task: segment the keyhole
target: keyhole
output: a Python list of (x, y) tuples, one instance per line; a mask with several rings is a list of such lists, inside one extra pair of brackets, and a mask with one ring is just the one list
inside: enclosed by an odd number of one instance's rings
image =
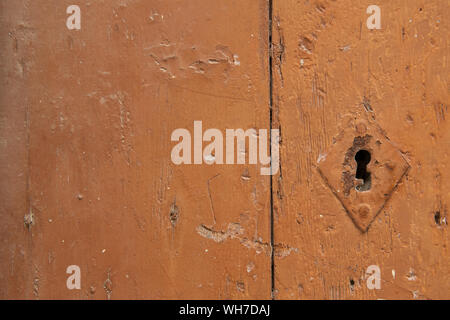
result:
[(371, 186), (371, 177), (370, 172), (367, 171), (367, 166), (371, 160), (371, 153), (366, 150), (361, 150), (356, 153), (355, 158), (356, 163), (357, 161), (357, 167), (356, 174), (355, 178), (363, 180), (363, 182), (355, 187), (356, 190), (360, 192), (366, 191), (370, 190)]

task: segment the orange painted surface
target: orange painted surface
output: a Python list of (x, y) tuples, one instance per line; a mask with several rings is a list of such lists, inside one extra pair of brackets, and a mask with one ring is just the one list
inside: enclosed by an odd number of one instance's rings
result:
[[(181, 1), (80, 1), (81, 30), (68, 30), (66, 9), (73, 1), (9, 0), (0, 1), (0, 218), (0, 299), (450, 299), (450, 264), (448, 224), (449, 189), (449, 51), (448, 0), (381, 1), (381, 30), (368, 30), (366, 9), (372, 2), (336, 1)], [(194, 135), (194, 121), (202, 121), (203, 132), (208, 129), (280, 129), (280, 171), (272, 177), (260, 174), (261, 164), (174, 164), (171, 159), (173, 130), (185, 128)], [(364, 179), (356, 179), (356, 152), (367, 148), (372, 156), (365, 169), (371, 174), (370, 191), (357, 191)], [(73, 264), (81, 268), (81, 289), (68, 290), (66, 269)], [(381, 289), (368, 289), (366, 269), (373, 264), (381, 269)], [(242, 153), (249, 157), (249, 146)]]
[[(367, 9), (374, 1), (326, 1), (314, 2), (274, 1), (274, 43), (282, 43), (281, 59), (276, 61), (274, 76), (274, 106), (277, 124), (282, 128), (281, 162), (283, 171), (274, 185), (275, 203), (275, 241), (288, 244), (294, 251), (287, 257), (275, 257), (276, 298), (283, 299), (448, 299), (450, 295), (448, 212), (450, 197), (450, 154), (449, 91), (448, 82), (449, 68), (448, 17), (450, 13), (448, 1), (378, 1), (381, 11), (381, 30), (370, 30), (366, 27)], [(366, 169), (372, 172), (372, 189), (365, 194), (355, 191), (356, 180), (345, 178), (345, 172), (356, 173), (355, 152), (361, 148), (371, 151), (372, 158)], [(381, 286), (379, 290), (369, 290), (366, 284), (366, 269), (372, 265), (380, 266)], [(361, 205), (366, 205), (372, 212), (363, 210), (357, 215)], [(372, 214), (383, 204), (382, 209), (373, 220)], [(409, 164), (409, 171), (401, 178)], [(360, 142), (369, 137), (367, 144)]]

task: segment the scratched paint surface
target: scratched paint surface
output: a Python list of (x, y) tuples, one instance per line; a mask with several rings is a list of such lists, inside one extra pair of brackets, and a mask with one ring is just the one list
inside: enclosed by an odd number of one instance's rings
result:
[[(77, 1), (81, 11), (81, 30), (66, 29), (67, 7), (75, 2), (64, 0), (0, 0), (0, 220), (0, 298), (38, 299), (271, 299), (423, 299), (450, 298), (450, 272), (448, 221), (449, 192), (448, 35), (449, 3), (445, 0), (381, 1), (381, 30), (366, 29), (366, 9), (373, 1), (312, 1), (272, 0), (272, 24), (269, 20), (269, 1), (145, 0)], [(317, 162), (333, 150), (348, 150), (351, 146), (339, 145), (339, 134), (349, 129), (347, 124), (363, 119), (377, 127), (411, 167), (365, 232), (360, 231), (319, 172)], [(281, 172), (272, 178), (260, 175), (259, 165), (209, 165), (175, 166), (171, 161), (171, 133), (178, 128), (193, 129), (193, 122), (201, 119), (205, 128), (281, 129)], [(372, 264), (381, 268), (381, 289), (371, 291), (366, 285), (365, 270)], [(81, 271), (81, 290), (68, 290), (66, 267), (77, 264)], [(272, 55), (272, 75), (270, 80), (269, 51)], [(272, 79), (272, 113), (269, 106)], [(274, 232), (271, 240), (271, 209)], [(269, 30), (273, 37), (270, 51)]]
[[(288, 257), (275, 257), (276, 297), (280, 299), (395, 299), (426, 299), (450, 298), (448, 208), (450, 204), (449, 135), (448, 43), (449, 27), (447, 18), (450, 13), (448, 1), (349, 1), (274, 1), (273, 39), (277, 54), (274, 58), (274, 100), (275, 126), (282, 127), (281, 173), (274, 181), (275, 241), (285, 243), (295, 249)], [(352, 143), (340, 145), (340, 135), (349, 123), (360, 120), (369, 121), (380, 128), (391, 144), (409, 161), (411, 168), (366, 232), (359, 230), (317, 170), (319, 161), (335, 148), (342, 151), (341, 164)], [(369, 290), (366, 284), (366, 267), (377, 264), (381, 271), (381, 290)], [(381, 9), (381, 30), (368, 30), (366, 7), (377, 3)], [(341, 176), (346, 167), (342, 163), (337, 175)]]
[[(187, 1), (78, 1), (81, 11), (81, 31), (66, 29), (66, 9), (74, 1), (1, 1), (1, 50), (2, 54), (1, 139), (2, 204), (0, 297), (5, 298), (50, 298), (99, 299), (138, 298), (160, 299), (189, 298), (270, 298), (270, 179), (260, 175), (258, 166), (174, 166), (170, 160), (172, 131), (178, 128), (192, 129), (194, 120), (202, 120), (204, 128), (269, 128), (268, 97), (268, 9), (265, 1), (226, 1), (216, 4), (206, 0)], [(66, 267), (77, 264), (81, 270), (81, 290), (66, 289)], [(24, 227), (24, 216), (33, 217)]]

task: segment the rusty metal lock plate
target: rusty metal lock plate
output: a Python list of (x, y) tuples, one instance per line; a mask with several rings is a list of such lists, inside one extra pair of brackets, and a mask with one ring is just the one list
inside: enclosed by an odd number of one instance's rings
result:
[(398, 149), (394, 147), (378, 126), (370, 125), (365, 121), (352, 120), (335, 140), (326, 154), (319, 157), (318, 164), (318, 170), (326, 184), (341, 203), (354, 223), (362, 232), (366, 232), (372, 222), (394, 193), (399, 183), (410, 168), (408, 163)]

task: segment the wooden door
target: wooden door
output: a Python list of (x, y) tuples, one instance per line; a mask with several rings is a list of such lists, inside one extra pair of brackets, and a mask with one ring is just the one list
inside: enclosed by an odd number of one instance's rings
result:
[[(450, 290), (448, 235), (449, 176), (448, 71), (448, 0), (356, 1), (229, 0), (73, 1), (16, 0), (0, 2), (1, 105), (0, 110), (0, 216), (0, 299), (15, 299), (427, 299), (448, 298)], [(261, 164), (249, 164), (250, 146), (242, 150), (246, 164), (175, 164), (171, 156), (175, 143), (171, 135), (179, 128), (189, 131), (195, 144), (195, 121), (201, 121), (203, 131), (213, 128), (225, 133), (227, 129), (279, 129), (280, 139), (280, 167), (276, 176), (261, 175)], [(375, 4), (380, 10), (381, 26), (370, 30), (367, 23)], [(68, 283), (75, 266), (81, 275), (79, 288)], [(379, 270), (381, 283), (371, 282)]]
[[(2, 156), (1, 294), (3, 298), (149, 299), (202, 298), (217, 299), (268, 298), (271, 290), (270, 227), (270, 177), (259, 175), (256, 165), (174, 165), (171, 160), (171, 133), (179, 127), (193, 131), (194, 121), (201, 120), (204, 128), (269, 128), (268, 7), (266, 1), (223, 1), (217, 4), (207, 0), (183, 1), (77, 1), (81, 14), (81, 30), (68, 29), (65, 22), (70, 16), (66, 10), (74, 1), (24, 1), (1, 1), (2, 92), (1, 96)], [(66, 269), (72, 265), (79, 266), (81, 273), (81, 290), (68, 290)]]
[[(449, 190), (449, 86), (448, 1), (345, 1), (274, 1), (272, 34), (275, 51), (273, 68), (275, 125), (282, 129), (281, 159), (282, 171), (273, 184), (275, 241), (289, 248), (289, 254), (275, 256), (275, 296), (279, 299), (429, 299), (448, 298), (450, 290), (450, 271), (448, 222)], [(372, 172), (371, 190), (358, 192), (356, 153), (365, 149), (372, 154), (366, 169)], [(381, 29), (369, 29), (366, 24), (370, 16), (366, 10), (372, 5), (378, 5), (381, 12)], [(367, 282), (377, 266), (381, 274), (379, 288), (368, 287)]]

